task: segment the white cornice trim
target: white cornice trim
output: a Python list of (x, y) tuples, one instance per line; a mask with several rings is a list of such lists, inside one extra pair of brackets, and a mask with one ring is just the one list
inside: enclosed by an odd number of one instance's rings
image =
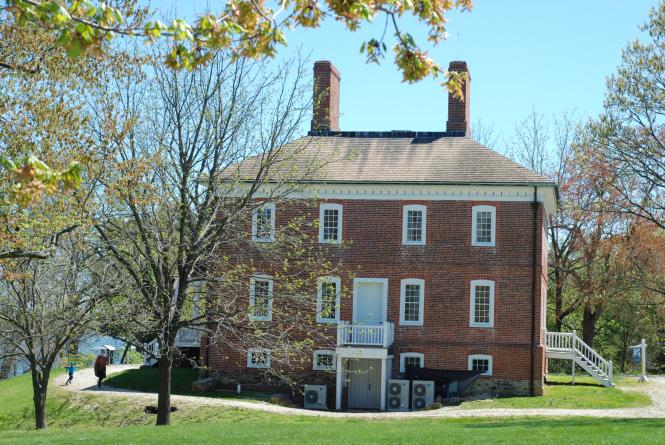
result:
[[(557, 201), (555, 187), (550, 185), (467, 185), (431, 184), (313, 184), (303, 186), (297, 191), (290, 192), (285, 198), (292, 199), (361, 200), (397, 200), (420, 201), (474, 201), (497, 202), (532, 202), (534, 198), (534, 189), (537, 188), (536, 200), (544, 204), (545, 213), (548, 218), (556, 211)], [(274, 197), (281, 194), (278, 188), (271, 184), (264, 184), (254, 196), (258, 198)]]

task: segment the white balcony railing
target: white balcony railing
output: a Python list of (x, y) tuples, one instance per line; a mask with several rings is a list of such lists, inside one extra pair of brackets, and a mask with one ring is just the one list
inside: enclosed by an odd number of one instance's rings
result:
[(199, 330), (194, 329), (190, 328), (181, 328), (178, 332), (176, 338), (176, 346), (181, 343), (199, 343), (201, 334)]
[(337, 339), (337, 346), (376, 346), (386, 348), (392, 346), (394, 331), (392, 322), (383, 322), (380, 324), (351, 323), (347, 321), (342, 321), (338, 324)]

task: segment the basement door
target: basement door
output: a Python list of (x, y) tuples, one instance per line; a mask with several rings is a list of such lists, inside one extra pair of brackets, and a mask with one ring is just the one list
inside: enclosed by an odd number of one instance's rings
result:
[(379, 410), (381, 405), (381, 360), (373, 359), (350, 359), (349, 364), (348, 405), (349, 409), (374, 409)]

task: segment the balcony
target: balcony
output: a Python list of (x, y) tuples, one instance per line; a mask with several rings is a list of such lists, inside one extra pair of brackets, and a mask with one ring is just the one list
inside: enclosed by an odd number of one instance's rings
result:
[(342, 321), (338, 324), (337, 337), (337, 346), (368, 346), (385, 348), (392, 347), (394, 331), (394, 326), (392, 322), (384, 322), (376, 324), (353, 323), (346, 321)]
[(176, 336), (175, 345), (177, 347), (199, 347), (200, 343), (201, 332), (198, 330), (190, 328), (181, 328), (178, 332)]

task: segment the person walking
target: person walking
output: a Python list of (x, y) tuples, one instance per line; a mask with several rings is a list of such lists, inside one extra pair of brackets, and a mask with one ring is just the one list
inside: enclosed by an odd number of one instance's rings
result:
[(106, 369), (108, 361), (107, 356), (106, 358), (105, 350), (102, 350), (95, 360), (94, 369), (95, 375), (98, 379), (98, 388), (101, 388), (102, 382), (106, 377)]
[(69, 377), (65, 384), (65, 386), (69, 385), (73, 380), (74, 374), (76, 370), (76, 369), (73, 363), (70, 363), (70, 364), (66, 369)]

